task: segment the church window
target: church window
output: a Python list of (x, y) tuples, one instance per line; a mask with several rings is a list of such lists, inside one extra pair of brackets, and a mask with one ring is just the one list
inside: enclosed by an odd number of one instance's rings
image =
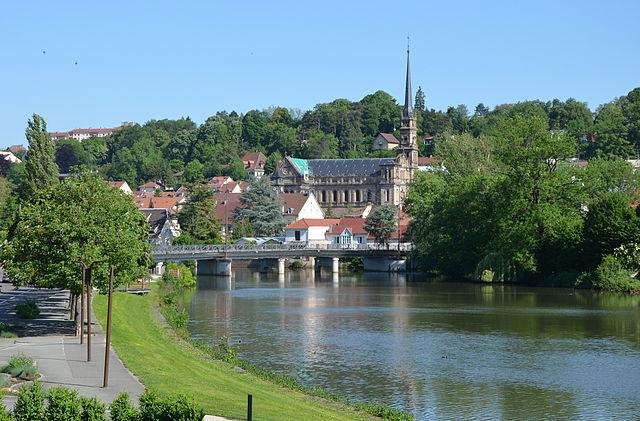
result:
[(333, 192), (333, 202), (338, 202), (338, 192), (339, 191), (335, 190)]
[(349, 190), (345, 190), (344, 193), (344, 200), (345, 202), (349, 202), (350, 201)]
[(361, 201), (360, 194), (360, 190), (356, 190), (355, 193), (355, 200), (356, 202), (360, 202)]
[(327, 192), (324, 190), (323, 189), (321, 196), (321, 198), (322, 202), (326, 202), (327, 200)]

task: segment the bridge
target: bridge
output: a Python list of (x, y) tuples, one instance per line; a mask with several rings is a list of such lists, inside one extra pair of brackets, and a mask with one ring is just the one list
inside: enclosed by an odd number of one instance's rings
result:
[(286, 259), (305, 259), (308, 267), (316, 268), (316, 260), (331, 260), (331, 270), (337, 273), (339, 266), (339, 258), (363, 257), (365, 270), (380, 271), (403, 271), (407, 255), (413, 250), (413, 245), (409, 243), (383, 244), (372, 243), (364, 244), (325, 244), (287, 243), (285, 244), (268, 244), (258, 245), (244, 244), (184, 245), (164, 245), (152, 247), (152, 254), (156, 262), (193, 260), (197, 262), (198, 274), (207, 275), (222, 275), (226, 276), (231, 274), (231, 264), (233, 260), (252, 260), (261, 259), (267, 261), (277, 261), (277, 273), (284, 273)]

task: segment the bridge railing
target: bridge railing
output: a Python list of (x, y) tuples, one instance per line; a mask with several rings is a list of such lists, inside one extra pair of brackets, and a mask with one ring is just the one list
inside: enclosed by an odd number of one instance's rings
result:
[(156, 255), (171, 254), (189, 254), (212, 253), (220, 253), (255, 252), (309, 250), (357, 250), (366, 251), (370, 250), (389, 251), (400, 251), (407, 252), (413, 250), (412, 243), (399, 243), (384, 244), (374, 243), (360, 244), (356, 243), (352, 244), (342, 244), (294, 243), (287, 243), (283, 244), (265, 244), (261, 245), (251, 244), (231, 244), (227, 245), (221, 244), (178, 245), (161, 245), (152, 247), (152, 253)]

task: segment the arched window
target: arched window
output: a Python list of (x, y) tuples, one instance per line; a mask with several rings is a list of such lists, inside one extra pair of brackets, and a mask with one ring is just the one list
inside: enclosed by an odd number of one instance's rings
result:
[(345, 202), (349, 202), (350, 200), (349, 194), (349, 190), (345, 190), (344, 193), (344, 200)]
[(361, 200), (360, 195), (361, 197), (360, 192), (360, 190), (356, 190), (355, 193), (355, 200), (356, 202), (360, 202)]
[(339, 191), (335, 190), (333, 192), (333, 202), (337, 203), (338, 201), (338, 192)]

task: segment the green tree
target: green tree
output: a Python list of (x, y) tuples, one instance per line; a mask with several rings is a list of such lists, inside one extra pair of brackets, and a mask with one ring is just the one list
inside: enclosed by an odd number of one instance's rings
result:
[(426, 107), (425, 96), (424, 92), (421, 87), (422, 86), (419, 86), (415, 96), (414, 109), (418, 110), (420, 112), (424, 111)]
[(629, 128), (620, 103), (619, 100), (600, 107), (597, 112), (593, 128), (595, 141), (589, 145), (588, 152), (589, 156), (593, 156), (608, 159), (618, 158), (627, 159), (635, 156), (635, 151), (634, 146), (629, 138)]
[(81, 175), (66, 179), (60, 187), (54, 185), (37, 192), (31, 201), (22, 205), (17, 213), (15, 222), (9, 231), (7, 241), (0, 251), (0, 261), (18, 281), (40, 287), (68, 288), (78, 294), (80, 286), (80, 264), (97, 265), (94, 277), (97, 286), (102, 289), (106, 288), (108, 267), (113, 266), (116, 271), (116, 285), (145, 274), (149, 261), (148, 225), (143, 215), (137, 210), (130, 197), (109, 185), (96, 175)]
[(312, 130), (304, 145), (303, 152), (304, 157), (311, 159), (333, 159), (339, 157), (339, 143), (337, 138), (333, 135), (324, 133), (318, 130)]
[(384, 244), (388, 244), (392, 235), (397, 229), (397, 208), (390, 205), (385, 205), (375, 208), (369, 215), (364, 224), (364, 228), (369, 234), (373, 235), (377, 243)]
[(244, 180), (248, 177), (245, 170), (243, 161), (240, 158), (236, 157), (231, 160), (227, 167), (225, 171), (225, 175), (231, 176), (234, 180)]
[(274, 172), (276, 168), (278, 163), (283, 159), (283, 156), (277, 151), (274, 152), (268, 155), (265, 165), (265, 174), (269, 175), (273, 173)]
[(264, 179), (252, 181), (249, 186), (242, 194), (240, 199), (241, 205), (236, 209), (234, 219), (237, 221), (246, 221), (250, 223), (256, 236), (272, 236), (281, 235), (285, 223), (282, 213), (282, 204), (275, 194), (268, 181)]
[(59, 171), (58, 167), (55, 161), (55, 148), (49, 134), (46, 129), (46, 123), (44, 119), (35, 113), (28, 122), (28, 126), (26, 130), (26, 135), (29, 145), (29, 151), (25, 161), (25, 166), (26, 172), (23, 181), (23, 193), (29, 196), (33, 195), (37, 190), (43, 188), (45, 189), (58, 183)]
[(185, 233), (197, 243), (213, 244), (221, 242), (221, 225), (216, 216), (216, 201), (211, 190), (204, 185), (198, 184), (193, 187), (192, 192), (188, 200), (178, 214), (178, 220), (183, 231)]
[(204, 166), (199, 160), (195, 159), (186, 165), (184, 172), (183, 177), (184, 182), (192, 184), (202, 182), (204, 179)]

